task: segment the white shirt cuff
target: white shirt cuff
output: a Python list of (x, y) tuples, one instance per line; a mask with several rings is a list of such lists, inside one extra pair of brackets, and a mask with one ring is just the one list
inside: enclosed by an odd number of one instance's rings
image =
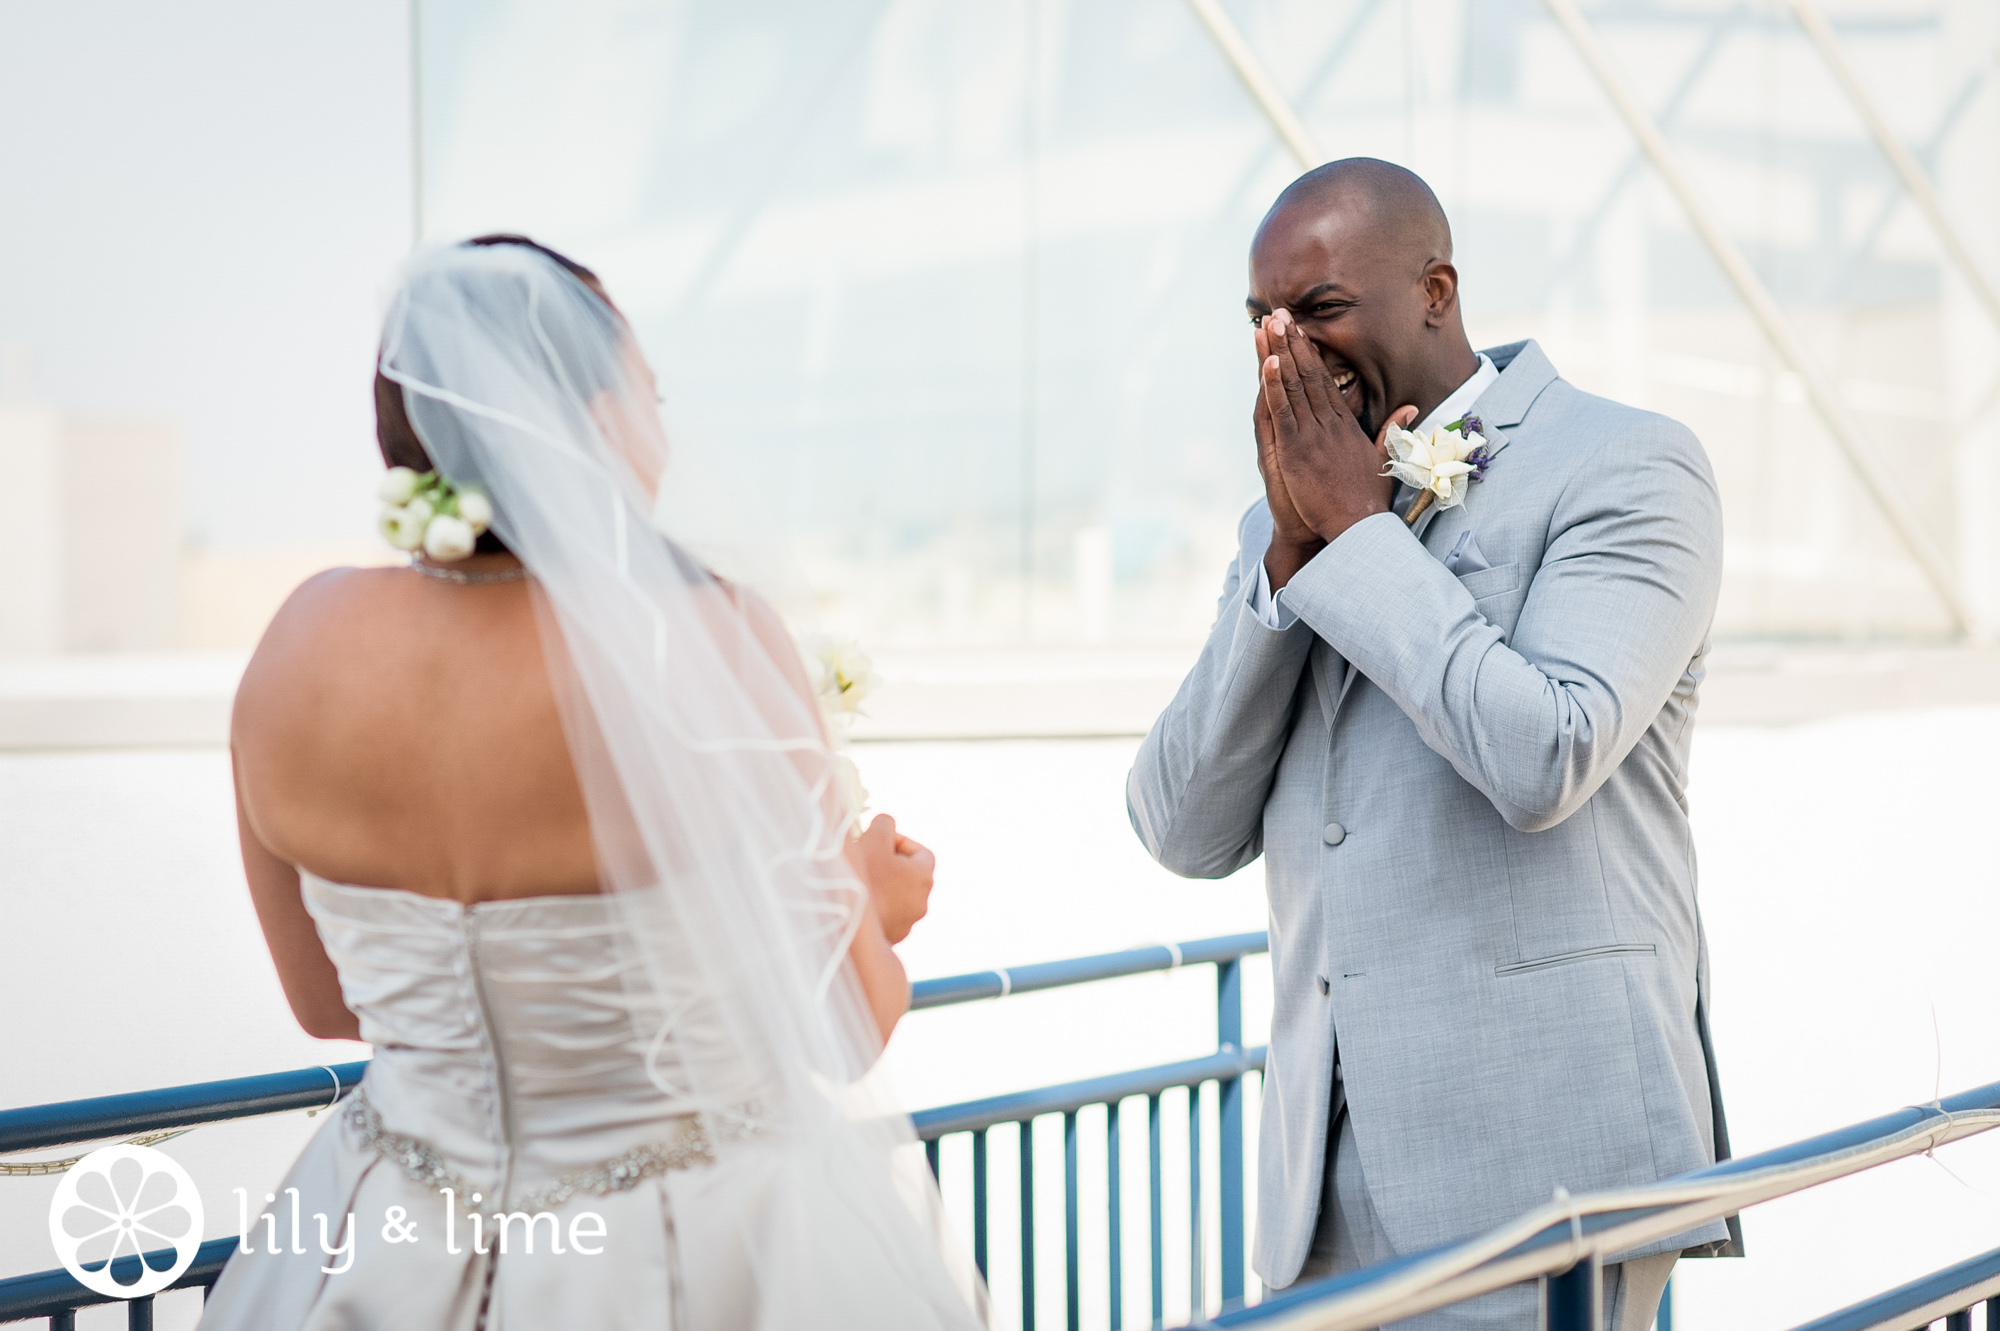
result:
[(1257, 563), (1258, 578), (1250, 596), (1250, 605), (1254, 613), (1266, 627), (1280, 631), (1289, 629), (1298, 619), (1298, 615), (1284, 604), (1284, 589), (1280, 589), (1274, 594), (1270, 587), (1268, 573), (1261, 559)]

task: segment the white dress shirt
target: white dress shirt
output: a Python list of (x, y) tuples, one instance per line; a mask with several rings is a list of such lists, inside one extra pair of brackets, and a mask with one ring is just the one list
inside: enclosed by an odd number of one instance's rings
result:
[[(1476, 371), (1413, 428), (1420, 433), (1461, 419), (1499, 375), (1499, 371), (1484, 353), (1479, 353)], [(1252, 610), (1267, 627), (1279, 630), (1289, 629), (1298, 616), (1284, 605), (1284, 589), (1280, 588), (1274, 596), (1270, 587), (1268, 572), (1260, 559), (1257, 581), (1248, 594)]]

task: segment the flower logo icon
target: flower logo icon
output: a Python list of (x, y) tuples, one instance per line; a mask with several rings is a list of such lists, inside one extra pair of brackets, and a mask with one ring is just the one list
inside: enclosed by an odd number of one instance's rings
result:
[[(89, 1153), (64, 1173), (51, 1202), (48, 1222), (52, 1242), (65, 1270), (91, 1291), (116, 1299), (142, 1298), (166, 1288), (190, 1266), (199, 1248), (204, 1213), (195, 1183), (179, 1163), (158, 1150), (134, 1145), (114, 1145)], [(129, 1278), (123, 1284), (114, 1276), (113, 1263), (121, 1259), (120, 1272)], [(170, 1264), (154, 1266), (171, 1255)]]

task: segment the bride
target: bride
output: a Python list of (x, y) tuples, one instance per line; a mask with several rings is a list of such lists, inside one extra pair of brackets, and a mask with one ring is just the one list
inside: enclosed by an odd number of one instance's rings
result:
[(650, 370), (593, 273), (520, 237), (487, 237), (414, 259), (386, 319), (376, 387), (379, 442), (392, 471), (384, 526), (403, 545), (426, 540), (407, 568), (329, 571), (301, 587), (271, 625), (240, 685), (232, 735), (243, 851), (254, 901), (289, 1002), (307, 1032), (374, 1044), (368, 1075), (311, 1141), (216, 1283), (200, 1325), (208, 1331), (608, 1328), (976, 1327), (982, 1290), (941, 1244), (936, 1187), (872, 1068), (909, 995), (893, 945), (925, 911), (932, 857), (882, 817), (858, 836), (797, 650), (769, 607), (703, 567), (649, 522), (659, 486), (672, 487)]

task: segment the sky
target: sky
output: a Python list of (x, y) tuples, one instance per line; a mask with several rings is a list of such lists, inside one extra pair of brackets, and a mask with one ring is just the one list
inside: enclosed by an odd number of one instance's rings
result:
[(381, 299), (411, 236), (407, 0), (266, 4), (235, 0), (163, 5), (130, 0), (0, 0), (0, 344), (29, 350), (34, 396), (77, 414), (168, 421), (180, 428), (188, 453), (190, 540), (198, 546), (366, 541), (372, 515), (372, 407), (367, 382)]

